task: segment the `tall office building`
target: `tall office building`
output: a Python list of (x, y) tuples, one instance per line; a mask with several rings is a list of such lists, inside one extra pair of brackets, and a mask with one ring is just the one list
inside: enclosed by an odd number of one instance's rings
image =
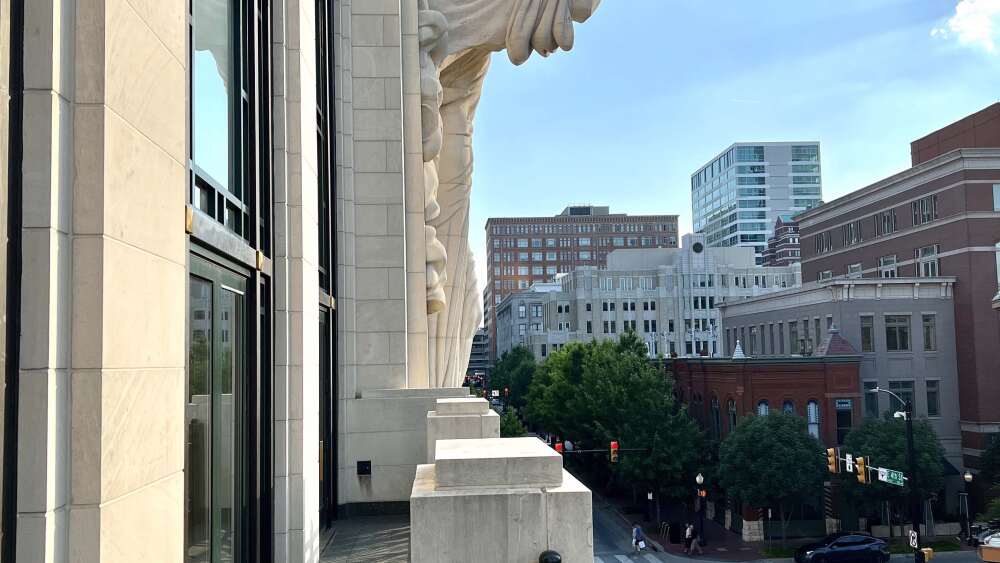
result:
[(696, 171), (691, 177), (693, 226), (695, 231), (705, 233), (708, 246), (750, 246), (755, 248), (757, 264), (762, 263), (767, 239), (773, 235), (773, 226), (780, 215), (794, 214), (814, 207), (820, 203), (822, 191), (819, 142), (773, 142), (769, 143), (735, 143)]
[(678, 215), (638, 215), (612, 214), (607, 206), (580, 205), (566, 207), (559, 215), (548, 217), (507, 217), (489, 218), (486, 224), (487, 246), (487, 283), (484, 289), (485, 320), (495, 360), (495, 338), (496, 306), (512, 291), (528, 288), (532, 283), (550, 280), (558, 273), (567, 273), (581, 266), (606, 267), (608, 253), (618, 248), (676, 248), (678, 243)]

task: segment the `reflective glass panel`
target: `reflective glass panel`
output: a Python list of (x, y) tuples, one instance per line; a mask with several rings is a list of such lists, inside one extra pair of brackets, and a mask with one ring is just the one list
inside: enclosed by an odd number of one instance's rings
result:
[(224, 189), (230, 189), (229, 175), (231, 154), (230, 145), (232, 124), (231, 93), (234, 87), (231, 70), (232, 65), (231, 26), (231, 12), (229, 0), (195, 0), (193, 4), (192, 103), (192, 147), (194, 163), (217, 184)]
[(189, 354), (188, 391), (186, 408), (187, 440), (187, 562), (210, 562), (211, 513), (210, 508), (211, 480), (211, 416), (212, 328), (213, 305), (212, 300), (212, 283), (194, 276), (190, 280), (189, 316), (190, 343)]

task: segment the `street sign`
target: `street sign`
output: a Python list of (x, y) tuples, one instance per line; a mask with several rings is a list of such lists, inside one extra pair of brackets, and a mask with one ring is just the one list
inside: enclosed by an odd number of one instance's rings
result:
[(878, 479), (889, 484), (900, 486), (904, 486), (904, 477), (902, 472), (884, 468), (879, 468)]
[(495, 397), (499, 397), (499, 390), (492, 390), (492, 396)]
[(854, 463), (852, 454), (846, 454), (845, 460), (846, 466), (846, 471), (849, 473), (853, 473), (854, 469)]
[(909, 531), (909, 544), (913, 549), (917, 549), (919, 544), (918, 543), (918, 533), (914, 530)]
[(884, 468), (878, 468), (878, 480), (883, 482), (887, 482), (887, 478), (888, 470)]

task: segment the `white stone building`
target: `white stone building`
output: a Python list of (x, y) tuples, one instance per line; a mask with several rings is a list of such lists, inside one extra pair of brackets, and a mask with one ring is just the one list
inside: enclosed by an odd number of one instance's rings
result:
[(682, 248), (619, 250), (608, 254), (608, 269), (582, 268), (561, 276), (553, 283), (535, 284), (527, 290), (513, 293), (503, 300), (498, 308), (497, 347), (500, 355), (518, 345), (528, 346), (539, 360), (568, 342), (619, 337), (625, 330), (632, 330), (646, 341), (650, 356), (701, 355), (716, 357), (723, 355), (719, 306), (724, 300), (761, 295), (801, 285), (800, 266), (762, 267), (754, 265), (754, 250), (746, 247), (708, 248), (701, 233), (682, 237)]

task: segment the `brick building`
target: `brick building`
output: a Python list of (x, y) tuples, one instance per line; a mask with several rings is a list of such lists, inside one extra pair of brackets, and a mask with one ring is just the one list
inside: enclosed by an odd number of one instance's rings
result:
[(780, 215), (776, 221), (774, 227), (774, 235), (768, 239), (766, 248), (763, 254), (763, 266), (787, 266), (800, 261), (799, 225), (791, 215)]
[(1000, 356), (1000, 312), (992, 307), (999, 291), (998, 260), (1000, 242), (1000, 148), (952, 148), (955, 144), (1000, 145), (1000, 119), (990, 118), (999, 110), (995, 105), (913, 143), (914, 167), (799, 215), (803, 281), (848, 277), (954, 277), (954, 339), (956, 343), (962, 442), (965, 465), (974, 469), (988, 434), (1000, 432), (1000, 387), (996, 377)]
[(674, 375), (677, 394), (689, 407), (689, 413), (704, 426), (710, 436), (721, 440), (733, 431), (740, 417), (779, 411), (791, 412), (806, 417), (810, 433), (829, 446), (841, 444), (849, 429), (860, 423), (862, 412), (859, 370), (861, 359), (847, 342), (834, 333), (827, 341), (834, 339), (829, 355), (804, 357), (740, 358), (674, 358), (667, 361)]
[(567, 206), (559, 215), (548, 217), (503, 217), (489, 218), (486, 223), (487, 253), (487, 282), (484, 289), (484, 318), (489, 333), (493, 360), (496, 352), (496, 306), (511, 292), (529, 287), (532, 283), (551, 280), (556, 274), (570, 272), (581, 266), (606, 267), (608, 253), (619, 248), (678, 248), (678, 215), (631, 215), (610, 213), (608, 206)]

